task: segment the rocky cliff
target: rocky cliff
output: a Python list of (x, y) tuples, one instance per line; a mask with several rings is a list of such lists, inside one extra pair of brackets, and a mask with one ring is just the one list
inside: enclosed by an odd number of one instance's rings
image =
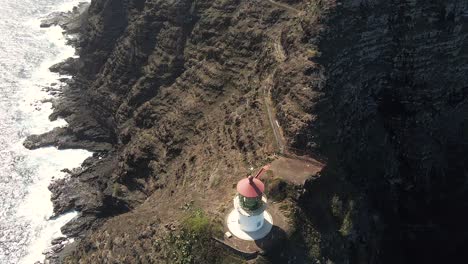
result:
[[(65, 117), (71, 126), (66, 132), (64, 147), (86, 146), (98, 152), (68, 179), (52, 186), (56, 214), (74, 208), (82, 212), (81, 217), (65, 227), (64, 231), (79, 238), (63, 261), (85, 263), (176, 263), (162, 235), (181, 219), (185, 207), (196, 206), (220, 220), (234, 192), (232, 185), (251, 168), (270, 161), (281, 146), (268, 120), (268, 106), (272, 106), (279, 123), (285, 146), (292, 151), (321, 156), (328, 163), (320, 178), (308, 181), (302, 193), (292, 199), (296, 231), (291, 236), (291, 247), (304, 249), (305, 258), (298, 258), (293, 250), (279, 258), (267, 257), (260, 261), (291, 263), (408, 263), (444, 260), (459, 253), (466, 241), (467, 151), (468, 42), (467, 38), (468, 4), (464, 1), (311, 0), (307, 1), (181, 0), (93, 0), (83, 19), (82, 33), (78, 44), (80, 59), (76, 64), (75, 77), (64, 97), (57, 102), (55, 116)], [(197, 263), (196, 258), (188, 258), (188, 262)]]
[[(382, 229), (378, 260), (393, 263), (443, 262), (461, 257), (461, 249), (467, 240), (465, 223), (467, 218), (466, 190), (467, 138), (467, 33), (467, 3), (460, 1), (337, 1), (333, 11), (325, 18), (324, 29), (317, 41), (321, 56), (317, 60), (323, 68), (322, 72), (326, 81), (323, 86), (324, 96), (316, 106), (317, 119), (299, 134), (301, 146), (317, 140), (321, 150), (330, 158), (335, 159), (343, 177), (359, 191), (359, 198), (378, 213), (369, 213), (370, 222), (365, 224), (357, 234), (369, 234), (368, 238), (360, 237), (367, 249), (370, 239)], [(313, 40), (315, 32), (308, 34)]]

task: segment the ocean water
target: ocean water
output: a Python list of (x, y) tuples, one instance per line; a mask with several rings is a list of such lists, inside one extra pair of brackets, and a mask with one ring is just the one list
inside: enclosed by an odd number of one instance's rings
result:
[(47, 188), (52, 180), (68, 176), (60, 171), (65, 168), (73, 168), (79, 166), (83, 160), (92, 154), (86, 150), (58, 150), (54, 148), (45, 148), (31, 151), (24, 148), (21, 144), (28, 135), (45, 132), (57, 126), (67, 126), (64, 120), (49, 122), (48, 117), (52, 111), (51, 104), (46, 102), (51, 96), (43, 89), (55, 83), (54, 87), (59, 88), (63, 85), (57, 79), (63, 77), (48, 71), (49, 66), (75, 54), (73, 48), (65, 45), (65, 40), (61, 29), (57, 27), (42, 30), (39, 26), (41, 18), (54, 11), (64, 11), (69, 10), (78, 3), (85, 1), (69, 0), (0, 0), (0, 260), (0, 264), (33, 263), (44, 258), (42, 253), (49, 247), (51, 239), (61, 236), (60, 227), (77, 215), (74, 211), (50, 221), (52, 211), (51, 194)]

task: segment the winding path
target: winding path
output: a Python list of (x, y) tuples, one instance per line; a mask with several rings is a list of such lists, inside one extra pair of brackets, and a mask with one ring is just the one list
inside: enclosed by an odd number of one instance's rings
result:
[(266, 0), (273, 5), (287, 10), (295, 13), (299, 13), (301, 11), (297, 9), (290, 6), (286, 4), (281, 3), (271, 0)]
[(273, 132), (279, 151), (280, 155), (284, 153), (285, 145), (284, 141), (282, 137), (280, 129), (279, 124), (275, 117), (272, 109), (271, 90), (271, 88), (273, 84), (273, 80), (272, 80), (274, 73), (274, 72), (265, 80), (264, 87), (264, 96), (265, 104), (267, 109), (267, 113), (271, 128), (272, 128)]
[[(264, 81), (263, 89), (265, 105), (266, 105), (269, 122), (271, 127), (279, 150), (279, 154), (284, 154), (286, 150), (285, 141), (283, 137), (281, 132), (281, 128), (275, 116), (271, 94), (271, 89), (273, 86), (273, 77), (276, 72), (276, 68)], [(281, 43), (281, 34), (278, 35), (280, 36), (273, 40), (273, 54), (278, 63), (283, 63), (287, 58), (286, 54), (283, 47)], [(286, 4), (277, 2), (273, 0), (267, 0), (270, 4), (296, 14), (301, 11)]]

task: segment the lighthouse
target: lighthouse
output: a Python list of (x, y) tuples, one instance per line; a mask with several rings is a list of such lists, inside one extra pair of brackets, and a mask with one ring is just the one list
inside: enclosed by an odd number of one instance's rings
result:
[(265, 188), (263, 183), (259, 178), (268, 170), (269, 166), (268, 165), (261, 168), (255, 176), (249, 176), (240, 180), (237, 184), (237, 193), (233, 200), (234, 208), (228, 216), (227, 223), (228, 228), (231, 233), (238, 238), (245, 240), (257, 240), (266, 236), (271, 230), (273, 223), (271, 215), (266, 211), (267, 207), (267, 199), (264, 193)]

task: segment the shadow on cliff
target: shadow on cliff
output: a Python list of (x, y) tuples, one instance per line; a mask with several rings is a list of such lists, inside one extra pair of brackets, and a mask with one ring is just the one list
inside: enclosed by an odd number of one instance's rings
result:
[[(325, 93), (313, 109), (316, 119), (300, 132), (293, 147), (312, 153), (320, 153), (328, 161), (319, 178), (308, 182), (305, 187), (306, 191), (301, 197), (300, 206), (303, 214), (301, 236), (311, 249), (311, 256), (340, 263), (433, 263), (459, 259), (465, 255), (463, 248), (468, 240), (466, 224), (468, 220), (467, 205), (468, 192), (466, 177), (468, 169), (467, 126), (468, 99), (465, 92), (453, 92), (447, 100), (435, 97), (431, 98), (415, 99), (415, 93), (429, 94), (438, 88), (414, 80), (415, 76), (406, 74), (391, 81), (394, 86), (376, 93), (373, 98), (364, 96), (357, 102), (346, 102), (351, 93), (338, 90), (331, 81), (324, 89)], [(365, 105), (370, 100), (377, 105), (374, 113), (366, 118), (359, 118), (359, 104)], [(432, 104), (442, 104), (441, 109), (433, 109)], [(412, 105), (413, 110), (408, 110), (408, 100)], [(449, 98), (457, 98), (455, 102)]]
[(256, 260), (256, 263), (280, 264), (285, 263), (307, 263), (307, 253), (305, 249), (301, 244), (297, 244), (294, 237), (290, 237), (284, 230), (277, 226), (273, 226), (273, 227), (268, 236), (263, 239), (255, 241), (256, 245), (264, 251), (264, 254), (260, 255)]
[[(300, 133), (294, 146), (307, 152), (320, 153), (328, 161), (319, 178), (308, 182), (300, 201), (301, 213), (304, 217), (300, 222), (303, 228), (300, 235), (311, 250), (311, 255), (326, 261), (357, 263), (441, 263), (448, 260), (458, 260), (466, 255), (463, 249), (468, 240), (467, 222), (468, 218), (468, 205), (465, 201), (468, 197), (466, 176), (468, 151), (466, 143), (468, 122), (463, 113), (468, 112), (466, 96), (454, 106), (449, 104), (427, 124), (421, 126), (421, 119), (414, 114), (406, 112), (396, 105), (407, 96), (393, 93), (376, 95), (379, 107), (375, 117), (369, 120), (358, 120), (341, 113), (353, 110), (338, 107), (336, 94), (326, 93), (314, 109), (318, 118)], [(403, 86), (413, 90), (413, 83), (409, 81)], [(328, 86), (328, 92), (334, 91)]]

